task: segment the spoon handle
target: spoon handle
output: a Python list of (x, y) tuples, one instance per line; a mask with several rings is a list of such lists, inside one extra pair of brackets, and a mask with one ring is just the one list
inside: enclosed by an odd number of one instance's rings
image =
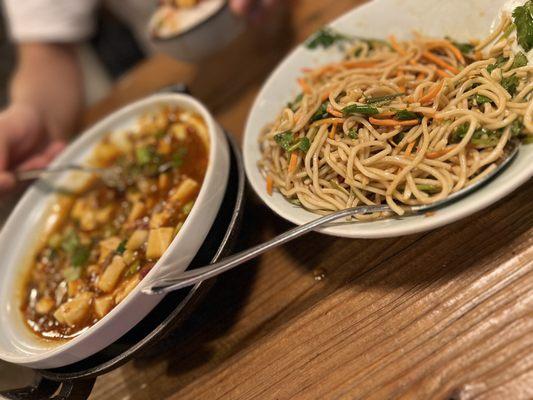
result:
[(90, 173), (98, 172), (96, 171), (99, 169), (95, 168), (86, 166), (71, 164), (67, 164), (69, 165), (57, 166), (52, 169), (46, 168), (40, 168), (21, 171), (15, 171), (14, 174), (17, 181), (35, 180), (40, 178), (44, 175), (58, 173), (62, 173), (68, 171), (82, 171)]
[(373, 205), (371, 206), (359, 206), (335, 212), (289, 230), (279, 235), (268, 241), (228, 257), (218, 262), (182, 273), (176, 276), (168, 276), (158, 279), (142, 290), (147, 294), (159, 294), (166, 293), (195, 284), (204, 280), (214, 277), (258, 256), (263, 253), (299, 237), (323, 225), (347, 216), (358, 214), (363, 214), (376, 212), (391, 211), (387, 205)]
[[(209, 265), (178, 274), (177, 276), (169, 275), (157, 278), (141, 290), (147, 294), (161, 294), (166, 293), (189, 286), (218, 275), (254, 258), (267, 251), (290, 241), (325, 224), (346, 216), (376, 212), (391, 211), (388, 205), (356, 206), (355, 207), (335, 212), (314, 220), (306, 224), (294, 228), (275, 237), (268, 241)], [(439, 201), (432, 203), (403, 207), (408, 215), (418, 215), (428, 211), (443, 207), (477, 190), (496, 176), (511, 163), (518, 153), (519, 145), (515, 140), (508, 142), (505, 149), (505, 156), (498, 166), (487, 174), (483, 178)]]

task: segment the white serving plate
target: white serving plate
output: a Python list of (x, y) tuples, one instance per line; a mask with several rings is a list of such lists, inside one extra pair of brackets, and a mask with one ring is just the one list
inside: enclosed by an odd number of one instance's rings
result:
[[(459, 40), (484, 37), (489, 32), (491, 24), (505, 0), (375, 0), (349, 12), (328, 25), (336, 30), (350, 35), (369, 38), (386, 38), (390, 33), (407, 40), (414, 30), (429, 36), (440, 37), (449, 36)], [(334, 46), (326, 50), (309, 50), (301, 44), (281, 63), (268, 79), (256, 99), (246, 123), (243, 147), (245, 169), (248, 179), (256, 193), (277, 214), (295, 224), (300, 225), (315, 219), (317, 215), (290, 203), (277, 191), (270, 197), (266, 191), (265, 179), (260, 174), (257, 163), (261, 156), (258, 140), (261, 129), (275, 118), (284, 105), (299, 92), (296, 81), (303, 67), (314, 67), (340, 59), (343, 54)], [(317, 230), (323, 233), (335, 236), (355, 238), (383, 238), (411, 234), (436, 228), (457, 220), (484, 208), (504, 197), (533, 176), (533, 145), (523, 145), (512, 165), (486, 186), (465, 198), (429, 216), (414, 216), (376, 221), (333, 225)]]
[[(2, 257), (0, 272), (0, 359), (14, 363), (40, 369), (64, 366), (81, 360), (103, 349), (118, 339), (140, 321), (161, 301), (164, 296), (142, 294), (141, 288), (145, 281), (169, 269), (184, 271), (202, 244), (217, 214), (225, 192), (229, 170), (229, 151), (227, 142), (222, 131), (204, 106), (190, 96), (179, 94), (158, 94), (132, 104), (114, 113), (85, 132), (66, 149), (50, 167), (72, 163), (80, 163), (90, 155), (94, 147), (107, 132), (122, 131), (135, 126), (139, 116), (150, 110), (155, 110), (164, 105), (171, 105), (194, 111), (202, 116), (208, 128), (210, 145), (208, 165), (204, 181), (194, 206), (179, 233), (164, 254), (141, 283), (126, 298), (101, 320), (78, 336), (66, 342), (49, 341), (39, 338), (25, 326), (20, 309), (20, 276), (26, 271), (54, 195), (43, 191), (37, 183), (28, 190), (14, 210), (0, 233), (0, 253)], [(66, 174), (51, 180), (53, 184), (72, 185), (72, 175)]]

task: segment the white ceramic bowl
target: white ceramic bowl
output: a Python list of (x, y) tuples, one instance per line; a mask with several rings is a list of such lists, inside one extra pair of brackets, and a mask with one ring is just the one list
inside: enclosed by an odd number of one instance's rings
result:
[[(245, 25), (244, 21), (233, 13), (227, 4), (223, 4), (216, 12), (197, 19), (197, 22), (185, 30), (165, 38), (150, 38), (149, 42), (151, 47), (156, 51), (164, 53), (179, 60), (190, 62), (195, 62), (200, 61), (222, 49), (238, 36), (244, 29)], [(151, 35), (149, 31), (146, 34), (150, 37)]]
[[(142, 319), (162, 300), (163, 296), (145, 295), (139, 290), (144, 281), (122, 302), (105, 317), (80, 335), (66, 342), (45, 341), (34, 334), (25, 326), (20, 309), (20, 277), (26, 270), (54, 195), (46, 193), (36, 183), (26, 193), (11, 214), (0, 235), (0, 253), (2, 257), (0, 272), (0, 359), (35, 368), (53, 368), (67, 365), (83, 359), (104, 348), (118, 339)], [(204, 106), (190, 96), (179, 94), (158, 94), (132, 104), (114, 113), (85, 132), (65, 150), (52, 166), (81, 162), (92, 153), (93, 148), (107, 132), (124, 130), (135, 126), (138, 117), (147, 111), (155, 110), (164, 105), (176, 106), (193, 111), (202, 116), (208, 127), (210, 144), (208, 165), (203, 183), (195, 204), (180, 232), (162, 257), (144, 279), (149, 279), (171, 265), (176, 270), (185, 270), (203, 242), (217, 214), (225, 192), (229, 170), (229, 151), (226, 139), (221, 129)], [(69, 185), (69, 176), (66, 174), (53, 180), (54, 184)]]
[[(489, 31), (492, 22), (504, 0), (375, 0), (349, 12), (330, 24), (333, 29), (355, 36), (371, 38), (385, 38), (391, 33), (400, 38), (409, 38), (414, 30), (435, 37), (449, 36), (459, 40), (484, 37)], [(243, 148), (245, 168), (248, 179), (257, 194), (278, 215), (298, 225), (305, 224), (318, 216), (288, 202), (277, 191), (270, 197), (266, 191), (265, 179), (260, 174), (257, 163), (261, 156), (258, 140), (261, 129), (275, 118), (284, 105), (299, 92), (296, 81), (303, 67), (312, 67), (339, 60), (342, 54), (334, 46), (327, 50), (309, 50), (301, 45), (286, 58), (271, 75), (258, 95), (247, 120)], [(533, 174), (533, 145), (524, 145), (513, 164), (489, 184), (471, 195), (429, 216), (415, 216), (376, 221), (333, 225), (318, 230), (329, 235), (356, 238), (378, 238), (405, 235), (436, 228), (469, 215), (497, 201), (528, 180)]]

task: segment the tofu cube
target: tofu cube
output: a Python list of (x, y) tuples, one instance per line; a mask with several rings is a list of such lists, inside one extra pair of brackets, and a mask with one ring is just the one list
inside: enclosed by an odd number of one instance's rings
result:
[(76, 297), (83, 287), (83, 281), (80, 279), (76, 279), (68, 282), (67, 291), (69, 297)]
[(158, 186), (160, 191), (167, 190), (170, 186), (170, 177), (168, 173), (164, 173), (158, 176)]
[(61, 305), (54, 313), (54, 318), (62, 324), (74, 327), (86, 321), (89, 315), (93, 297), (93, 293), (89, 292), (83, 292), (70, 301)]
[(173, 202), (179, 202), (183, 204), (189, 200), (195, 195), (198, 190), (199, 186), (197, 182), (190, 178), (186, 178), (170, 196), (170, 200)]
[(76, 219), (80, 220), (85, 212), (87, 208), (86, 200), (82, 198), (75, 200), (73, 207), (72, 206), (71, 216)]
[(128, 222), (133, 222), (140, 218), (144, 213), (145, 211), (145, 206), (141, 201), (138, 201), (134, 202), (131, 210), (129, 215), (128, 216)]
[(88, 210), (86, 210), (82, 215), (79, 221), (81, 229), (85, 231), (89, 231), (93, 230), (98, 226), (97, 222), (96, 213), (92, 211)]
[(113, 211), (114, 207), (111, 205), (109, 205), (105, 207), (96, 211), (96, 213), (95, 217), (98, 224), (103, 224), (109, 221), (111, 218)]
[(115, 251), (121, 242), (121, 238), (115, 236), (104, 240), (100, 241), (99, 246), (100, 244), (100, 248), (99, 263), (103, 262), (108, 256), (110, 254)]
[(154, 260), (160, 258), (164, 253), (172, 241), (174, 228), (168, 227), (163, 228), (151, 229), (148, 237), (148, 242), (146, 252), (146, 258)]
[(47, 314), (51, 311), (55, 304), (54, 300), (50, 297), (43, 297), (36, 303), (35, 308), (35, 309), (37, 313), (42, 315)]
[(93, 154), (92, 160), (98, 165), (103, 165), (107, 164), (111, 161), (115, 160), (120, 154), (120, 149), (116, 146), (111, 143), (105, 142), (100, 142), (96, 147)]
[(118, 304), (125, 299), (130, 292), (137, 286), (140, 281), (140, 277), (138, 273), (120, 285), (115, 292), (115, 295), (114, 300), (116, 304)]
[(112, 262), (108, 265), (102, 274), (99, 278), (96, 286), (101, 290), (106, 293), (111, 292), (115, 287), (126, 265), (122, 257), (117, 255), (113, 258)]
[(113, 296), (111, 295), (106, 295), (95, 299), (94, 302), (94, 311), (96, 316), (100, 319), (104, 317), (115, 306), (115, 302)]
[(151, 229), (162, 227), (162, 226), (166, 225), (170, 218), (170, 212), (167, 210), (163, 210), (163, 211), (153, 214), (151, 218), (150, 219), (150, 225), (149, 223)]
[(186, 139), (187, 137), (186, 125), (180, 123), (176, 123), (171, 126), (170, 130), (172, 134), (178, 141), (182, 141)]
[(132, 251), (134, 251), (141, 247), (145, 242), (148, 236), (148, 231), (146, 230), (135, 230), (131, 236), (126, 244), (126, 249)]

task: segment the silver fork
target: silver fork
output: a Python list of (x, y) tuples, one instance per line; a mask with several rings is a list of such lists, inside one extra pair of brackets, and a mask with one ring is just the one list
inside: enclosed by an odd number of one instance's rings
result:
[[(223, 273), (264, 253), (272, 249), (297, 238), (326, 224), (333, 222), (342, 218), (356, 215), (392, 211), (388, 205), (365, 205), (338, 211), (316, 219), (310, 222), (287, 231), (268, 241), (228, 257), (218, 262), (171, 276), (167, 275), (158, 279), (157, 278), (141, 291), (147, 294), (159, 294), (166, 293), (195, 284)], [(504, 149), (504, 156), (496, 168), (482, 178), (470, 185), (437, 202), (429, 204), (403, 207), (406, 215), (419, 215), (446, 206), (475, 191), (485, 184), (505, 168), (517, 155), (519, 148), (519, 143), (511, 140)]]

